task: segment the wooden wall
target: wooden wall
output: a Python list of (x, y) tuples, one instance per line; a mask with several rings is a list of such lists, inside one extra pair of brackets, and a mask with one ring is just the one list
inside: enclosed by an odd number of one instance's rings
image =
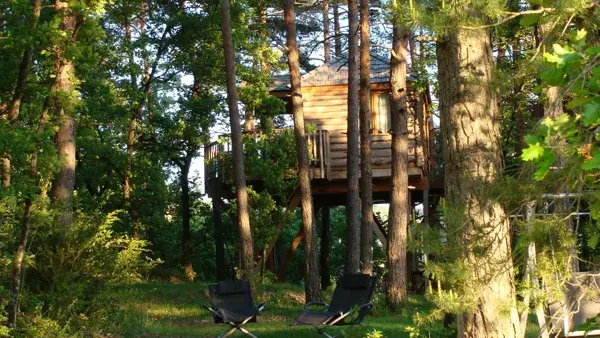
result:
[[(347, 147), (347, 86), (341, 86), (304, 87), (303, 91), (305, 123), (316, 125), (317, 129), (328, 130), (330, 139), (331, 179), (346, 179)], [(415, 122), (416, 118), (415, 107), (416, 101), (409, 86), (409, 168), (409, 176), (419, 176), (423, 174), (422, 167), (425, 162), (423, 148), (422, 137), (420, 130), (429, 128), (426, 123), (422, 129)], [(374, 134), (372, 139), (373, 171), (373, 177), (391, 177), (391, 134)], [(386, 86), (374, 85), (373, 91), (386, 91)]]

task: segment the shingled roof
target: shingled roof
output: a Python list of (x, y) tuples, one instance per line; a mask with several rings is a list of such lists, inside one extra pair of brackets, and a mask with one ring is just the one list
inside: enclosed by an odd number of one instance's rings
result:
[[(332, 60), (331, 64), (324, 64), (307, 73), (302, 76), (302, 85), (307, 87), (318, 86), (341, 85), (347, 84), (348, 76), (348, 59), (346, 55)], [(389, 60), (378, 55), (371, 55), (371, 75), (372, 83), (384, 83), (389, 82), (390, 76), (390, 64)], [(273, 83), (270, 89), (273, 91), (282, 91), (289, 90), (289, 75), (277, 75), (272, 77)], [(414, 75), (409, 75), (407, 80), (411, 81), (414, 80)]]

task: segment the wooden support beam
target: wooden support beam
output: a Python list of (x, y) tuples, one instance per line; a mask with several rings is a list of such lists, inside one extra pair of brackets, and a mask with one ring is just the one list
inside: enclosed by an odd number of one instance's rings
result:
[(221, 206), (222, 200), (216, 196), (212, 198), (213, 209), (214, 229), (215, 251), (216, 260), (217, 280), (225, 280), (227, 276), (227, 270), (225, 264), (225, 256), (223, 226), (221, 215), (222, 211)]
[(381, 221), (381, 219), (376, 215), (378, 214), (373, 213), (376, 226), (373, 230), (379, 240), (382, 244), (384, 251), (387, 249), (387, 234), (385, 229), (383, 225), (385, 224)]
[[(270, 256), (274, 256), (274, 248), (277, 241), (283, 231), (284, 226), (286, 221), (291, 213), (295, 211), (299, 204), (300, 200), (300, 196), (299, 187), (297, 186), (294, 190), (291, 196), (290, 196), (288, 205), (285, 213), (283, 218), (278, 222), (277, 229), (277, 234), (274, 238), (269, 244), (266, 250), (267, 256), (268, 254), (268, 259), (275, 260)], [(271, 271), (274, 272), (274, 264), (271, 266), (269, 266)], [(262, 266), (259, 263), (258, 266)]]
[(331, 284), (330, 281), (329, 256), (331, 239), (330, 226), (330, 206), (323, 206), (321, 210), (322, 214), (321, 221), (321, 250), (320, 255), (321, 277), (321, 288), (324, 289), (328, 288)]
[(299, 231), (296, 235), (291, 244), (282, 264), (277, 271), (276, 275), (278, 280), (282, 280), (285, 275), (287, 268), (287, 266), (292, 258), (295, 251), (300, 243), (303, 239), (304, 238), (304, 234), (303, 227), (301, 227)]

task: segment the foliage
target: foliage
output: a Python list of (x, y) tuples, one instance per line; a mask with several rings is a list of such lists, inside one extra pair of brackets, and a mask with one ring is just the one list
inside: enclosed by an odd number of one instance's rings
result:
[[(542, 87), (562, 87), (561, 95), (568, 99), (567, 112), (553, 118), (548, 117), (540, 124), (535, 132), (526, 136), (525, 140), (529, 146), (523, 150), (522, 160), (534, 163), (536, 171), (534, 175), (537, 180), (552, 179), (557, 175), (551, 169), (560, 166), (560, 174), (566, 179), (570, 189), (577, 191), (597, 190), (598, 174), (600, 167), (600, 98), (598, 93), (600, 86), (600, 68), (598, 61), (600, 50), (596, 47), (589, 47), (586, 42), (587, 33), (584, 29), (570, 32), (568, 40), (561, 44), (557, 43), (553, 45), (553, 51), (544, 53), (545, 62), (541, 73)], [(600, 198), (592, 192), (589, 199), (592, 219), (600, 220)]]
[(284, 130), (280, 132), (264, 133), (256, 135), (250, 134), (245, 139), (245, 148), (247, 152), (245, 159), (248, 173), (252, 176), (261, 178), (265, 185), (266, 191), (280, 201), (286, 201), (296, 184), (297, 180), (297, 176), (295, 173), (297, 169), (297, 157), (295, 153), (295, 142), (293, 130)]
[[(106, 216), (94, 215), (79, 215), (73, 227), (68, 231), (55, 227), (44, 219), (53, 219), (53, 215), (40, 210), (35, 213), (35, 234), (32, 239), (31, 251), (26, 260), (28, 288), (22, 291), (21, 309), (24, 314), (19, 320), (19, 324), (13, 335), (28, 337), (69, 336), (77, 332), (85, 332), (90, 323), (101, 324), (96, 316), (101, 303), (98, 299), (110, 285), (138, 282), (146, 280), (148, 273), (162, 262), (148, 258), (147, 241), (133, 239), (126, 235), (114, 232), (114, 227), (120, 222), (116, 212)], [(3, 270), (0, 279), (6, 281), (8, 270)]]

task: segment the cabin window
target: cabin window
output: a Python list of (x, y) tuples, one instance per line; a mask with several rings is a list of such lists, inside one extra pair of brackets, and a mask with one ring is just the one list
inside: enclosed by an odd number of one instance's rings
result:
[(374, 133), (389, 133), (391, 129), (391, 97), (390, 93), (378, 93), (374, 95), (373, 106), (373, 110), (374, 114), (373, 118), (374, 124)]

